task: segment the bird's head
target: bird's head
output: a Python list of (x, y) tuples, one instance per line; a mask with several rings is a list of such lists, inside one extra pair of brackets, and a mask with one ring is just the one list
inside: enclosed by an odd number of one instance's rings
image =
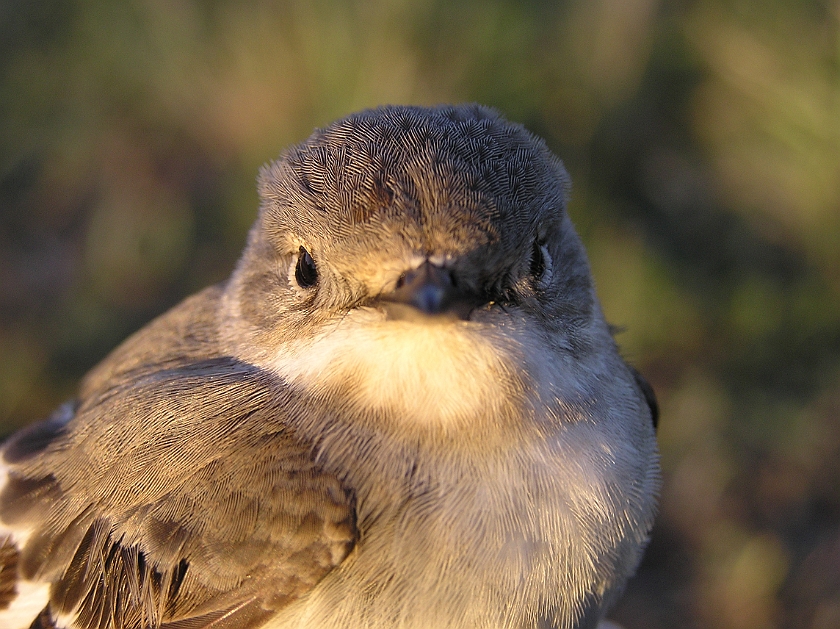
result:
[[(425, 378), (428, 400), (446, 404), (445, 391), (475, 389), (471, 395), (489, 395), (479, 373), (514, 374), (496, 379), (516, 391), (531, 386), (519, 372), (532, 360), (521, 341), (584, 353), (593, 342), (603, 342), (604, 331), (583, 248), (564, 210), (569, 186), (567, 172), (541, 140), (486, 107), (452, 106), (435, 108), (387, 107), (356, 113), (317, 132), (263, 169), (259, 178), (261, 210), (242, 259), (229, 284), (225, 300), (229, 343), (237, 356), (275, 370), (290, 383), (326, 388), (331, 380), (362, 387), (396, 387), (393, 396), (403, 395), (398, 388)], [(469, 406), (450, 399), (457, 415), (471, 412)]]

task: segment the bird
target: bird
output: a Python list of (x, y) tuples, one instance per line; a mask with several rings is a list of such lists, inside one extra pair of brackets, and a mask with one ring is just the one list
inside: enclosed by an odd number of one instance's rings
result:
[(566, 210), (571, 183), (562, 163), (537, 136), (488, 107), (467, 104), (427, 107), (390, 105), (353, 113), (317, 131), (260, 170), (258, 216), (230, 278), (193, 295), (133, 334), (84, 377), (75, 396), (46, 419), (10, 435), (0, 450), (0, 626), (9, 629), (580, 629), (597, 627), (638, 566), (654, 521), (661, 474), (655, 433), (658, 411), (652, 387), (622, 356), (598, 301), (586, 253)]

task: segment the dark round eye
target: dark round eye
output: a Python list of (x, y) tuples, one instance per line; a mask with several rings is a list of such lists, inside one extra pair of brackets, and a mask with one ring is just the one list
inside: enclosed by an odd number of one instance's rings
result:
[(540, 280), (546, 272), (547, 262), (545, 258), (544, 246), (538, 241), (533, 244), (530, 266), (530, 273), (535, 279)]
[(305, 248), (302, 245), (299, 250), (299, 255), (295, 270), (295, 278), (300, 287), (307, 288), (314, 286), (317, 282), (318, 276), (314, 260)]

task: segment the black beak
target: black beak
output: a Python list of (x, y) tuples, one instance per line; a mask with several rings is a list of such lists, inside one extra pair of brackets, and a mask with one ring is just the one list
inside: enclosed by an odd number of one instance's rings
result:
[(473, 295), (459, 289), (452, 272), (427, 261), (420, 266), (403, 274), (398, 281), (395, 292), (379, 296), (390, 318), (399, 319), (412, 318), (421, 313), (428, 316), (449, 315), (465, 320), (469, 318), (469, 313), (481, 302)]

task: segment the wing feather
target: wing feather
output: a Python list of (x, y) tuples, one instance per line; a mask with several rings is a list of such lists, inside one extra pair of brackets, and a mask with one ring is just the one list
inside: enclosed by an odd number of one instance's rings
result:
[[(205, 324), (219, 291), (205, 291), (132, 338), (86, 380), (79, 401), (62, 407), (51, 418), (14, 436), (2, 450), (9, 477), (0, 495), (0, 522), (27, 532), (17, 565), (18, 578), (51, 583), (49, 605), (36, 622), (47, 628), (54, 618), (73, 618), (78, 629), (241, 629), (258, 626), (281, 606), (304, 594), (347, 556), (357, 539), (353, 495), (336, 476), (320, 468), (313, 458), (313, 445), (300, 440), (285, 420), (290, 408), (301, 407), (284, 384), (252, 366), (218, 354)], [(192, 317), (198, 330), (186, 342), (183, 329)]]

